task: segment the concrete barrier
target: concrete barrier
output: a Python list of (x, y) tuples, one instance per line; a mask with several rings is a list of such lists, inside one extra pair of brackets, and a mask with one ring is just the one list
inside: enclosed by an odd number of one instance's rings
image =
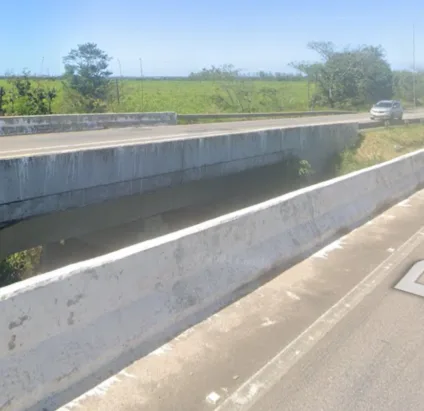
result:
[(255, 119), (258, 118), (275, 118), (308, 117), (321, 115), (352, 114), (352, 111), (335, 111), (286, 112), (266, 113), (232, 113), (210, 114), (186, 114), (178, 115), (174, 112), (140, 113), (118, 113), (80, 114), (60, 114), (44, 115), (0, 117), (0, 136), (47, 133), (76, 131), (95, 130), (109, 128), (121, 128), (133, 126), (172, 125), (176, 125), (178, 121), (197, 122), (203, 120), (219, 120), (243, 118)]
[(319, 111), (279, 112), (255, 113), (225, 113), (203, 114), (178, 114), (178, 121), (195, 122), (203, 120), (217, 120), (240, 119), (276, 118), (308, 117), (330, 115), (353, 114), (357, 113), (355, 111), (333, 110), (317, 110)]
[(7, 411), (54, 409), (89, 388), (157, 345), (222, 307), (241, 293), (244, 287), (259, 280), (276, 268), (281, 269), (326, 243), (343, 231), (356, 227), (382, 208), (411, 194), (424, 183), (424, 149), (380, 165), (312, 186), (174, 233), (129, 247), (104, 256), (60, 269), (4, 288), (0, 290), (0, 410)]
[(158, 113), (115, 113), (93, 114), (44, 115), (34, 116), (0, 117), (0, 136), (45, 133), (76, 131), (105, 129), (106, 128), (119, 128), (133, 126), (172, 125), (177, 124), (177, 115), (173, 112), (160, 112)]
[(163, 188), (179, 186), (185, 183), (223, 176), (280, 162), (290, 153), (308, 161), (314, 170), (320, 172), (334, 155), (357, 141), (358, 137), (358, 127), (356, 123), (345, 123), (296, 127), (287, 127), (230, 133), (223, 133), (209, 137), (182, 138), (168, 141), (156, 141), (147, 143), (53, 154), (5, 159), (0, 160), (0, 187), (4, 188), (0, 193), (0, 225), (39, 215), (81, 207), (135, 194), (142, 194)]

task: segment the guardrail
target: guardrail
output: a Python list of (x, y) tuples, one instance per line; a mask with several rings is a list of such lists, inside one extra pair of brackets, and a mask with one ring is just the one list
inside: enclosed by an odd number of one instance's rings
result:
[(289, 112), (278, 112), (256, 113), (226, 113), (204, 114), (178, 114), (178, 121), (182, 121), (193, 122), (201, 120), (217, 120), (236, 119), (249, 118), (253, 119), (260, 118), (279, 118), (302, 117), (307, 117), (323, 115), (353, 114), (357, 113), (353, 111), (330, 110), (332, 111), (321, 111)]

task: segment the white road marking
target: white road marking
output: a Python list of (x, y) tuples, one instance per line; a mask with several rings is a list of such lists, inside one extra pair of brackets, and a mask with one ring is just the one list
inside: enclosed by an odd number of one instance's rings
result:
[(416, 282), (424, 273), (424, 260), (415, 263), (405, 276), (398, 282), (394, 288), (403, 291), (423, 297), (424, 297), (424, 285)]
[(419, 245), (424, 241), (424, 225), (394, 252), (342, 298), (273, 358), (245, 382), (231, 395), (224, 400), (221, 405), (217, 407), (214, 411), (246, 411), (251, 409), (259, 399), (263, 396), (307, 353), (335, 327), (345, 316), (359, 305), (388, 275), (396, 267)]

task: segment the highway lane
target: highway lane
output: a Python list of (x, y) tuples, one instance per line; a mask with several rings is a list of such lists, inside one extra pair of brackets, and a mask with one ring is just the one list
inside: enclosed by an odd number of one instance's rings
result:
[[(424, 386), (424, 328), (420, 325), (424, 314), (424, 299), (417, 295), (398, 291), (393, 288), (415, 262), (424, 259), (424, 227), (422, 227), (386, 260), (382, 266), (371, 272), (367, 278), (356, 287), (335, 306), (302, 334), (295, 343), (299, 359), (295, 359), (292, 352), (282, 352), (277, 364), (275, 358), (268, 363), (269, 369), (263, 369), (249, 381), (249, 386), (262, 383), (269, 385), (257, 397), (241, 407), (231, 400), (217, 410), (293, 411), (338, 410), (354, 411), (363, 410), (422, 410), (422, 390)], [(295, 365), (284, 370), (280, 362)], [(242, 395), (246, 390), (240, 389), (232, 398)], [(278, 366), (278, 380), (271, 374)], [(324, 331), (329, 333), (321, 338)]]
[[(242, 410), (269, 411), (291, 410), (295, 411), (336, 410), (354, 411), (365, 410), (423, 410), (424, 364), (424, 330), (422, 323), (424, 312), (424, 298), (390, 289), (391, 282), (386, 279), (383, 285), (369, 295), (362, 304), (343, 321), (304, 358), (262, 397)], [(420, 260), (424, 258), (424, 247), (422, 242), (408, 255), (411, 260)], [(403, 272), (397, 269), (388, 278), (393, 279), (402, 276)], [(424, 236), (421, 230), (420, 237)]]
[[(365, 114), (350, 114), (346, 115), (338, 115), (301, 118), (291, 118), (268, 120), (261, 120), (174, 126), (142, 127), (59, 133), (12, 136), (0, 137), (0, 158), (6, 158), (85, 150), (99, 148), (130, 145), (171, 140), (214, 136), (218, 134), (226, 134), (247, 131), (251, 131), (292, 126), (335, 123), (341, 123), (369, 121), (369, 116)], [(424, 112), (405, 113), (405, 119), (412, 118), (418, 118), (424, 116)]]
[(424, 298), (394, 288), (417, 260), (424, 259), (424, 189), (388, 210), (368, 223), (331, 244), (207, 320), (197, 325), (61, 409), (65, 411), (76, 407), (81, 411), (144, 411), (248, 411), (323, 410), (327, 411), (354, 410), (421, 410), (424, 384), (424, 328), (422, 322), (424, 311)]

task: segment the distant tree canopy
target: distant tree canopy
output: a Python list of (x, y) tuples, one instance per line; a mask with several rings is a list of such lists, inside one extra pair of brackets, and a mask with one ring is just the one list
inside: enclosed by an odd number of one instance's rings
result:
[(64, 86), (67, 97), (74, 106), (75, 110), (81, 112), (96, 112), (105, 110), (107, 100), (110, 92), (110, 77), (112, 73), (108, 69), (111, 58), (94, 43), (87, 43), (78, 45), (76, 49), (72, 49), (68, 55), (62, 59), (65, 67), (64, 82)]
[(332, 107), (359, 107), (366, 106), (378, 100), (391, 98), (393, 94), (393, 75), (390, 66), (386, 60), (382, 47), (366, 46), (361, 46), (354, 48), (346, 48), (338, 52), (331, 42), (312, 42), (307, 46), (319, 54), (321, 61), (310, 63), (306, 62), (292, 63), (295, 68), (305, 76), (316, 83), (316, 90), (312, 99), (314, 104)]
[(213, 65), (209, 68), (204, 68), (200, 71), (190, 73), (188, 78), (192, 80), (231, 80), (238, 79), (242, 80), (251, 79), (287, 81), (302, 81), (304, 77), (300, 74), (296, 74), (279, 72), (261, 71), (254, 73), (245, 73), (240, 69), (235, 68), (232, 64), (226, 64), (219, 67)]
[(420, 70), (415, 73), (415, 79), (413, 72), (404, 70), (393, 72), (394, 81), (393, 82), (394, 90), (397, 97), (402, 100), (410, 102), (414, 102), (414, 82), (415, 84), (415, 94), (416, 104), (420, 106), (423, 104), (424, 96), (424, 72)]
[[(307, 47), (319, 56), (315, 61), (304, 61), (291, 63), (294, 73), (263, 71), (248, 73), (230, 64), (208, 67), (182, 78), (151, 78), (147, 80), (175, 80), (210, 81), (210, 84), (200, 84), (198, 92), (196, 87), (188, 86), (179, 97), (187, 101), (185, 94), (190, 89), (195, 94), (203, 93), (206, 103), (201, 107), (197, 104), (192, 106), (201, 111), (238, 112), (281, 111), (289, 109), (304, 109), (316, 107), (328, 107), (364, 109), (378, 100), (395, 97), (409, 103), (424, 104), (424, 71), (392, 71), (385, 57), (384, 50), (380, 47), (365, 45), (353, 47), (337, 48), (330, 42), (310, 42)], [(90, 113), (112, 111), (144, 110), (145, 106), (138, 101), (144, 101), (144, 85), (147, 78), (143, 78), (136, 87), (123, 84), (123, 77), (112, 79), (109, 67), (112, 58), (95, 44), (88, 42), (73, 49), (63, 58), (64, 74), (55, 78), (31, 76), (26, 70), (20, 75), (6, 75), (0, 87), (0, 115), (35, 115), (52, 113), (52, 104), (57, 113)], [(174, 97), (169, 98), (158, 89), (153, 107), (178, 110), (182, 107)], [(53, 78), (62, 82), (63, 87), (54, 88)], [(299, 80), (299, 84), (292, 83)]]
[(204, 68), (198, 72), (194, 72), (190, 73), (189, 78), (193, 79), (210, 80), (232, 80), (236, 78), (241, 77), (241, 70), (236, 68), (232, 64), (227, 64), (220, 67), (212, 66), (209, 68)]

